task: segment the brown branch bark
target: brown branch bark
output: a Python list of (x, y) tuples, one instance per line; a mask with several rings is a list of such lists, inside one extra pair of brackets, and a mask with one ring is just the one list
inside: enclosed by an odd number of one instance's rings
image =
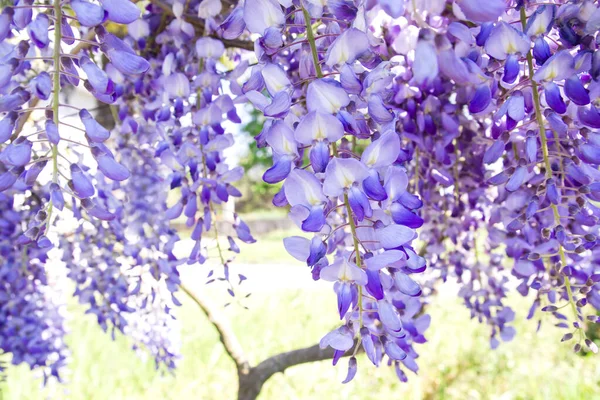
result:
[[(251, 368), (248, 374), (242, 375), (238, 374), (238, 400), (255, 400), (258, 396), (264, 384), (274, 375), (279, 372), (283, 373), (288, 368), (302, 364), (333, 359), (334, 351), (332, 348), (321, 349), (318, 344), (308, 347), (294, 350), (274, 355), (262, 361), (256, 366)], [(347, 352), (343, 357), (349, 357), (353, 352)], [(353, 349), (356, 345), (356, 339), (353, 347)]]
[(247, 373), (250, 369), (250, 365), (245, 355), (242, 347), (228, 321), (216, 312), (214, 306), (206, 299), (193, 293), (183, 285), (180, 285), (181, 290), (185, 292), (200, 308), (209, 320), (218, 331), (220, 341), (223, 345), (225, 350), (228, 355), (234, 362), (239, 373)]
[[(216, 313), (213, 307), (203, 298), (194, 294), (182, 284), (181, 289), (198, 305), (218, 331), (220, 339), (229, 357), (235, 362), (238, 373), (238, 400), (256, 400), (264, 384), (274, 375), (296, 365), (332, 359), (335, 351), (331, 348), (321, 349), (319, 344), (274, 355), (262, 361), (257, 366), (251, 366), (244, 354), (243, 350), (228, 322)], [(350, 356), (353, 352), (347, 352), (344, 357)], [(356, 339), (353, 348), (357, 345)]]
[[(234, 39), (224, 39), (217, 36), (210, 36), (221, 41), (226, 47), (233, 48), (238, 48), (247, 50), (252, 51), (254, 50), (254, 46), (253, 42), (244, 40)], [(205, 25), (203, 20), (193, 15), (186, 13), (183, 18), (188, 22), (196, 27), (203, 32)], [(167, 15), (174, 16), (171, 6), (161, 0), (150, 0), (151, 3), (154, 4), (163, 10)]]

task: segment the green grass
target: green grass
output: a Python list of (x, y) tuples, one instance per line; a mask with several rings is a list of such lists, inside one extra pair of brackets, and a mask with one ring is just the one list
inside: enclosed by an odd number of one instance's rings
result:
[[(517, 311), (516, 327), (519, 332), (514, 342), (502, 344), (495, 352), (489, 349), (489, 328), (469, 319), (469, 314), (449, 289), (431, 302), (432, 325), (426, 336), (430, 342), (415, 347), (421, 356), (419, 376), (409, 373), (408, 384), (398, 383), (393, 369), (386, 366), (375, 368), (363, 355), (359, 360), (359, 373), (351, 384), (341, 385), (346, 372), (346, 359), (333, 368), (329, 361), (298, 366), (272, 377), (263, 388), (260, 400), (311, 399), (474, 399), (506, 400), (513, 399), (600, 399), (600, 360), (592, 355), (582, 357), (571, 353), (571, 345), (558, 342), (563, 332), (553, 327), (552, 316), (545, 317), (541, 333), (535, 333), (536, 322), (524, 319), (530, 300), (516, 297), (509, 300)], [(71, 332), (67, 338), (72, 354), (64, 385), (53, 383), (43, 389), (40, 379), (24, 366), (8, 367), (7, 382), (0, 385), (0, 400), (55, 399), (235, 399), (237, 383), (235, 367), (225, 354), (214, 329), (194, 303), (182, 294), (183, 306), (175, 311), (182, 326), (182, 358), (174, 375), (155, 372), (153, 361), (133, 352), (127, 339), (120, 336), (114, 342), (96, 326), (92, 316), (82, 314), (78, 307), (73, 307), (70, 322)], [(272, 354), (312, 345), (337, 324), (335, 297), (331, 290), (286, 290), (254, 293), (247, 301), (248, 310), (233, 305), (224, 310), (253, 365)], [(236, 261), (246, 263), (281, 263), (283, 268), (294, 261), (283, 248), (282, 240), (289, 232), (276, 231), (263, 237), (255, 245), (242, 245), (242, 253)], [(197, 282), (188, 283), (205, 292), (218, 305), (229, 300), (222, 287), (203, 286)]]
[[(283, 239), (293, 235), (311, 238), (308, 234), (295, 230), (291, 231), (281, 230), (275, 230), (257, 238), (257, 242), (251, 244), (247, 244), (237, 240), (236, 242), (240, 249), (240, 253), (235, 255), (235, 262), (246, 264), (264, 264), (287, 263), (298, 263), (285, 249), (283, 245)], [(228, 251), (229, 245), (226, 237), (220, 235), (219, 242), (225, 258), (231, 257), (232, 253)], [(216, 244), (210, 244), (208, 254), (210, 259), (219, 260), (218, 252), (216, 248)]]
[(264, 264), (286, 262), (298, 263), (285, 249), (283, 245), (283, 239), (292, 235), (310, 237), (305, 233), (298, 230), (288, 231), (278, 230), (269, 233), (257, 239), (256, 243), (251, 244), (239, 243), (241, 252), (236, 257), (236, 261), (240, 263), (257, 264)]
[[(340, 385), (345, 373), (345, 360), (337, 367), (332, 367), (328, 361), (295, 367), (273, 377), (264, 387), (260, 399), (563, 399), (600, 399), (600, 364), (594, 356), (583, 357), (572, 354), (568, 345), (557, 343), (561, 332), (549, 326), (535, 334), (535, 324), (519, 318), (516, 325), (519, 331), (516, 341), (502, 345), (496, 352), (489, 350), (487, 328), (468, 319), (468, 312), (449, 295), (433, 302), (430, 309), (434, 320), (428, 335), (429, 343), (417, 347), (421, 355), (419, 376), (410, 375), (408, 384), (397, 383), (393, 370), (385, 366), (375, 369), (363, 356), (359, 361), (359, 373), (353, 382), (347, 385)], [(89, 316), (77, 315), (72, 322), (72, 332), (68, 340), (73, 352), (67, 384), (41, 388), (41, 382), (25, 367), (9, 367), (7, 383), (2, 386), (3, 399), (38, 399), (51, 398), (92, 399), (234, 399), (236, 391), (236, 379), (234, 365), (225, 355), (213, 328), (192, 302), (185, 298), (183, 306), (178, 312), (183, 331), (183, 358), (174, 376), (157, 374), (151, 360), (143, 360), (131, 351), (127, 340), (121, 336), (114, 342), (97, 328)], [(226, 311), (251, 361), (255, 363), (271, 354), (313, 344), (335, 323), (335, 298), (327, 291), (293, 291), (284, 293), (255, 294), (248, 303), (250, 310), (231, 308)], [(218, 302), (225, 299), (222, 294), (217, 294)]]

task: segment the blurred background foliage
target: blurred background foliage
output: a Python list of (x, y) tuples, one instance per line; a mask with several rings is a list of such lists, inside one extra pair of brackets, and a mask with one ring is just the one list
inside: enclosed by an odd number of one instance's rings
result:
[(258, 148), (254, 137), (260, 134), (263, 128), (264, 118), (261, 112), (253, 109), (250, 114), (251, 118), (250, 122), (242, 127), (241, 135), (245, 135), (248, 143), (248, 151), (240, 160), (240, 164), (247, 172), (237, 186), (243, 194), (242, 198), (236, 201), (236, 211), (243, 213), (247, 213), (259, 210), (273, 209), (271, 201), (273, 196), (280, 190), (281, 184), (272, 185), (265, 183), (262, 179), (263, 173), (272, 165), (270, 149), (262, 148)]

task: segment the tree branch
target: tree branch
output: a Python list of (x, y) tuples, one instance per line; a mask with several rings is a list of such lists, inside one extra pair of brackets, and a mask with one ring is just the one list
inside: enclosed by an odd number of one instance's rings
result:
[[(238, 400), (255, 400), (259, 394), (263, 386), (267, 380), (277, 373), (282, 373), (288, 368), (302, 364), (333, 359), (334, 351), (332, 348), (321, 349), (318, 344), (308, 347), (294, 350), (274, 355), (261, 362), (256, 366), (251, 368), (249, 374), (245, 375), (238, 375), (239, 384), (238, 395)], [(352, 355), (351, 351), (344, 353), (343, 357), (347, 357)], [(353, 348), (358, 344), (355, 338)]]
[(219, 333), (219, 338), (224, 347), (226, 352), (236, 365), (239, 374), (242, 373), (247, 373), (250, 369), (250, 365), (246, 357), (242, 347), (228, 321), (216, 313), (215, 308), (208, 300), (191, 292), (191, 291), (182, 284), (180, 286), (181, 290), (187, 294), (200, 308)]
[[(252, 51), (254, 50), (254, 46), (253, 42), (249, 41), (242, 40), (236, 39), (224, 39), (217, 36), (212, 35), (210, 36), (214, 38), (219, 40), (227, 47), (234, 48), (238, 48), (247, 50)], [(203, 20), (193, 15), (187, 13), (183, 15), (185, 20), (186, 21), (200, 29), (202, 31), (204, 31), (205, 25)], [(167, 15), (174, 16), (171, 6), (161, 0), (150, 0), (151, 3), (157, 6), (163, 10)]]
[[(270, 378), (275, 374), (297, 365), (314, 362), (333, 359), (334, 352), (332, 348), (321, 349), (319, 344), (274, 355), (264, 360), (255, 366), (251, 367), (228, 321), (219, 316), (213, 306), (204, 299), (195, 295), (183, 285), (179, 285), (181, 289), (197, 304), (219, 332), (220, 340), (230, 358), (235, 362), (238, 373), (238, 400), (255, 400), (266, 382)], [(351, 356), (353, 352), (347, 352), (343, 357)], [(358, 344), (355, 339), (353, 348)], [(363, 351), (361, 347), (359, 352)]]

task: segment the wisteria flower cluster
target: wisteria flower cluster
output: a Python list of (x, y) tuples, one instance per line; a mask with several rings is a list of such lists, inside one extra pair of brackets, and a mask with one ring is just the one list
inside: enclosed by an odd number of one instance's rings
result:
[[(263, 130), (255, 139), (258, 147), (270, 149), (273, 163), (263, 174), (264, 182), (283, 185), (273, 200), (306, 235), (285, 238), (283, 245), (293, 257), (306, 264), (314, 279), (333, 283), (340, 325), (323, 337), (319, 345), (335, 349), (333, 364), (350, 355), (346, 384), (358, 373), (357, 353), (362, 350), (373, 365), (391, 364), (402, 382), (418, 370), (416, 344), (426, 343), (428, 298), (448, 279), (455, 280), (472, 317), (489, 325), (491, 348), (517, 336), (512, 323), (519, 314), (505, 303), (512, 290), (535, 299), (526, 316), (541, 323), (548, 312), (565, 331), (562, 341), (574, 341), (574, 350), (598, 348), (586, 335), (586, 324), (600, 322), (600, 267), (597, 263), (600, 189), (599, 49), (600, 7), (595, 1), (435, 0), (153, 0), (139, 5), (126, 0), (74, 0), (50, 3), (16, 0), (0, 12), (0, 350), (12, 354), (13, 364), (24, 363), (57, 377), (66, 361), (64, 310), (51, 283), (49, 253), (59, 253), (79, 300), (105, 331), (125, 333), (152, 353), (158, 365), (174, 368), (178, 357), (177, 327), (171, 310), (179, 304), (179, 265), (188, 264), (206, 269), (207, 282), (222, 281), (235, 301), (244, 275), (232, 277), (229, 268), (240, 242), (254, 243), (249, 227), (235, 213), (222, 218), (223, 204), (242, 195), (235, 185), (245, 171), (227, 162), (244, 105), (250, 104), (264, 116)], [(115, 129), (106, 128), (93, 108), (80, 108), (67, 101), (74, 87), (81, 87), (113, 114)], [(176, 258), (174, 248), (181, 236), (177, 220), (190, 231), (192, 245), (186, 257)], [(227, 250), (219, 240), (219, 219), (227, 221)], [(77, 222), (69, 233), (59, 228), (70, 219)], [(209, 259), (213, 244), (218, 255), (216, 262)]]

